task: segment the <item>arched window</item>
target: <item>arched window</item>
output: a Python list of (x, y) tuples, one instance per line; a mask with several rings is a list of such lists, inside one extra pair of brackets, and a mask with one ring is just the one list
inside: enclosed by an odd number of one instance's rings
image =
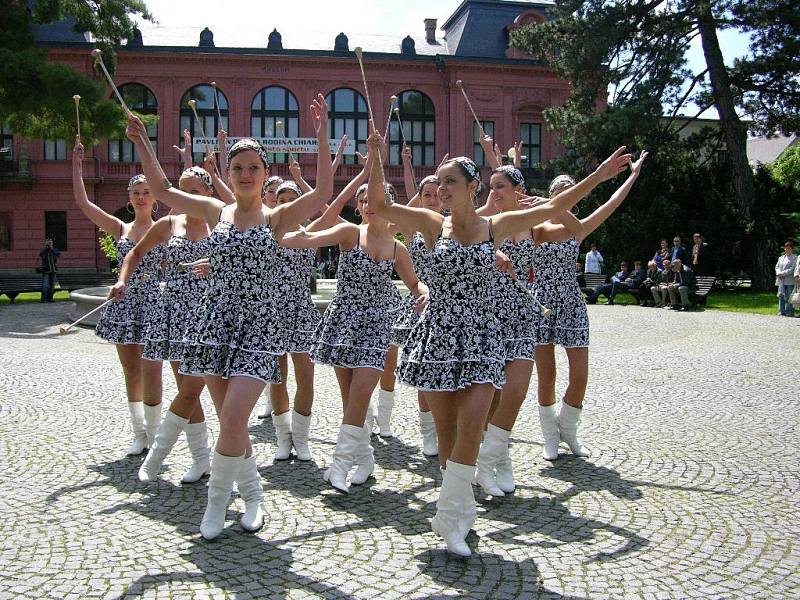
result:
[[(183, 130), (188, 128), (193, 138), (202, 136), (201, 129), (195, 121), (192, 110), (188, 103), (192, 99), (196, 101), (196, 109), (202, 125), (202, 129), (206, 136), (215, 138), (220, 127), (228, 131), (228, 102), (223, 92), (217, 88), (216, 95), (213, 86), (203, 84), (193, 87), (184, 94), (180, 103), (180, 124), (178, 145), (182, 147)], [(203, 152), (195, 152), (192, 161), (196, 164), (203, 164)], [(217, 102), (222, 121), (220, 125), (217, 110)]]
[[(272, 86), (260, 90), (255, 96), (251, 105), (251, 136), (255, 138), (268, 137), (299, 137), (299, 114), (297, 98), (288, 90), (279, 86)], [(268, 155), (270, 163), (288, 163), (288, 155), (284, 153)], [(277, 129), (277, 121), (282, 121), (282, 130)]]
[[(413, 165), (435, 166), (435, 111), (433, 103), (428, 96), (421, 92), (414, 90), (405, 90), (398, 95), (398, 106), (406, 143), (412, 149)], [(402, 137), (396, 115), (393, 115), (390, 125), (389, 146), (390, 164), (401, 164)]]
[[(145, 86), (137, 83), (129, 83), (120, 87), (119, 91), (128, 107), (132, 110), (144, 115), (157, 115), (157, 100), (151, 90)], [(139, 156), (132, 142), (126, 139), (109, 139), (108, 144), (108, 162), (139, 162)], [(151, 144), (155, 149), (157, 142), (157, 122), (154, 122), (147, 127)], [(116, 94), (110, 98), (116, 101)]]
[[(369, 118), (366, 103), (362, 95), (353, 89), (347, 88), (338, 88), (329, 93), (326, 98), (329, 108), (329, 139), (339, 139), (346, 133), (349, 139), (355, 141), (357, 151), (366, 155), (366, 140), (368, 136), (368, 122)], [(355, 155), (343, 155), (343, 162), (347, 164), (354, 164), (357, 160)]]

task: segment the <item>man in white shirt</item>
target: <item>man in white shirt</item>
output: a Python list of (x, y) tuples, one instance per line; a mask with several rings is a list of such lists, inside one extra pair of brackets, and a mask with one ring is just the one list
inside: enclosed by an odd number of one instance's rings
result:
[(590, 243), (590, 251), (586, 254), (585, 267), (584, 273), (601, 274), (604, 262), (603, 256), (597, 249), (596, 243)]

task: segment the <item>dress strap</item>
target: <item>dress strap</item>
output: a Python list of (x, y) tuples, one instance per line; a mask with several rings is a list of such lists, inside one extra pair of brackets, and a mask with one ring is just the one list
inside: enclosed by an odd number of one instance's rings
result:
[(494, 243), (493, 229), (492, 226), (492, 220), (490, 217), (488, 220), (488, 231), (489, 237), (488, 241)]
[(392, 260), (394, 261), (396, 259), (397, 247), (398, 241), (396, 240), (394, 240), (394, 248)]
[(355, 247), (356, 249), (360, 249), (361, 233), (361, 229), (362, 228), (358, 227), (358, 233), (357, 242)]
[(217, 220), (217, 223), (221, 222), (222, 218), (222, 213), (225, 207), (226, 206), (224, 206), (220, 208)]

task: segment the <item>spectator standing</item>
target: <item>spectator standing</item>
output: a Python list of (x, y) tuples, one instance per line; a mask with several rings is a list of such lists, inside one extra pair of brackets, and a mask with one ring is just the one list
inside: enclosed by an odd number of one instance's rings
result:
[(692, 248), (691, 268), (696, 275), (703, 275), (707, 273), (708, 267), (707, 249), (708, 244), (704, 240), (703, 236), (699, 233), (694, 233), (693, 238), (694, 244)]
[(674, 261), (679, 260), (683, 263), (687, 262), (687, 253), (686, 249), (682, 245), (681, 239), (679, 236), (675, 236), (673, 240), (673, 246), (670, 252), (670, 259), (674, 266)]
[(627, 279), (630, 273), (627, 261), (623, 261), (620, 266), (620, 271), (613, 276), (610, 283), (606, 283), (596, 287), (587, 299), (587, 303), (596, 305), (598, 298), (601, 294), (606, 296), (608, 300), (607, 300), (606, 304), (613, 305), (614, 303), (613, 299), (615, 295), (617, 286)]
[(39, 256), (41, 260), (42, 288), (40, 302), (54, 302), (53, 296), (55, 289), (57, 270), (57, 264), (60, 252), (53, 244), (53, 239), (46, 239), (44, 248), (40, 251)]
[[(688, 294), (696, 289), (695, 275), (691, 269), (683, 264), (681, 260), (674, 260), (671, 265), (672, 275), (672, 279), (667, 286), (673, 310), (677, 310), (686, 311), (691, 305)], [(679, 305), (678, 293), (680, 296), (680, 303)]]
[[(655, 300), (655, 294), (652, 294), (651, 290), (653, 286), (658, 284), (660, 279), (660, 272), (657, 267), (657, 264), (655, 260), (648, 261), (648, 268), (644, 280), (639, 286), (639, 290), (640, 306), (647, 306), (649, 302), (649, 296), (651, 295)], [(658, 302), (656, 299), (655, 301), (656, 305)]]
[(784, 244), (784, 254), (779, 257), (775, 267), (777, 293), (779, 302), (779, 312), (780, 316), (794, 317), (794, 306), (788, 301), (794, 289), (795, 282), (792, 275), (797, 275), (797, 255), (794, 254), (794, 243), (790, 240)]
[(584, 273), (600, 274), (603, 272), (604, 260), (602, 254), (597, 249), (596, 243), (590, 243), (590, 250), (586, 255)]
[(669, 260), (671, 255), (671, 251), (668, 245), (668, 241), (666, 238), (662, 238), (660, 242), (660, 248), (655, 254), (653, 258), (659, 271), (663, 271), (665, 267), (663, 263), (664, 260)]

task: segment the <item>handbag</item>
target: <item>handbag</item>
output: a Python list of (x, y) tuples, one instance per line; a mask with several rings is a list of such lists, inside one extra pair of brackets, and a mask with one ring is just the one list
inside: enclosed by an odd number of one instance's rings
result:
[(795, 285), (794, 290), (789, 299), (790, 304), (797, 306), (800, 306), (800, 285)]

